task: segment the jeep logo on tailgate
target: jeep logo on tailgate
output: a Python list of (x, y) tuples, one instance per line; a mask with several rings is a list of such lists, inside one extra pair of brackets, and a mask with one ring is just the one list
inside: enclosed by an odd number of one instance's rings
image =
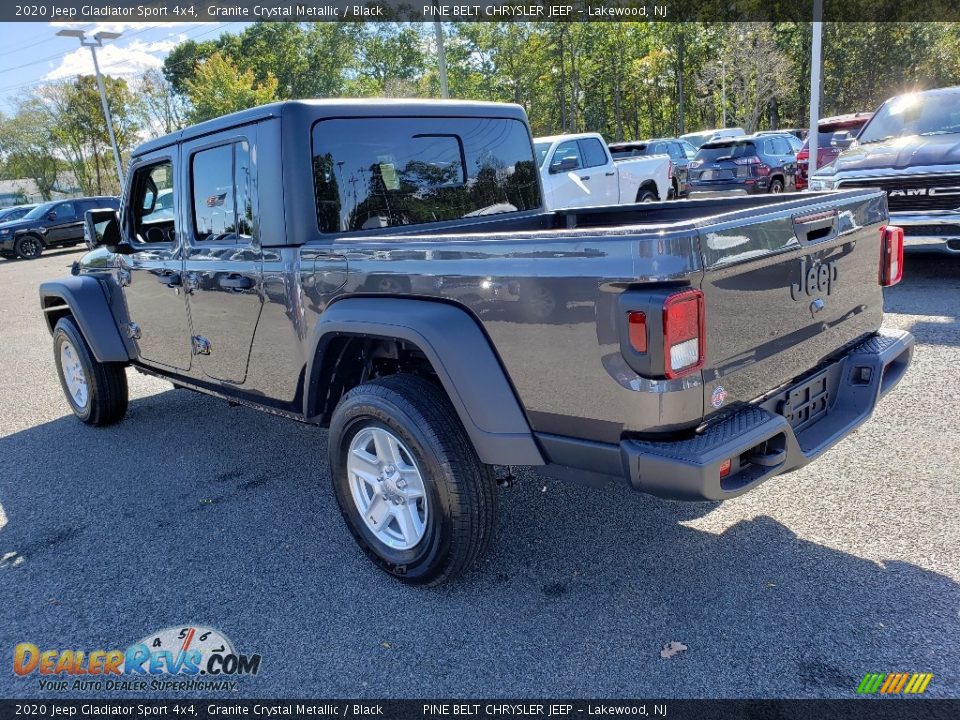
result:
[(806, 257), (800, 257), (800, 282), (791, 284), (791, 298), (798, 301), (803, 296), (810, 296), (817, 293), (831, 294), (838, 279), (838, 268), (836, 260), (822, 263), (818, 260), (810, 260)]

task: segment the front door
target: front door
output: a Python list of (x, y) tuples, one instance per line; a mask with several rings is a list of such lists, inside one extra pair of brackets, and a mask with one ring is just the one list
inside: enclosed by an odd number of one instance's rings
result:
[[(133, 250), (132, 254), (118, 254), (120, 266), (119, 281), (123, 289), (130, 325), (123, 330), (136, 341), (141, 361), (187, 372), (191, 366), (190, 335), (182, 274), (183, 270), (181, 215), (174, 188), (176, 149), (169, 149), (140, 159), (131, 167), (132, 181), (121, 219), (124, 235)], [(165, 203), (163, 198), (172, 198), (173, 202)]]
[(75, 202), (67, 201), (55, 205), (48, 214), (47, 218), (44, 222), (44, 227), (46, 231), (44, 235), (46, 243), (52, 245), (69, 242), (75, 240), (81, 240), (83, 236), (83, 217), (77, 210)]
[(189, 287), (188, 302), (191, 320), (193, 352), (199, 358), (193, 374), (235, 385), (242, 385), (246, 380), (248, 359), (262, 306), (262, 254), (258, 240), (255, 149), (256, 145), (256, 126), (248, 126), (211, 141), (208, 137), (184, 145), (182, 150), (185, 160), (181, 175), (184, 186), (190, 188), (187, 212), (187, 243), (185, 249), (185, 277)]

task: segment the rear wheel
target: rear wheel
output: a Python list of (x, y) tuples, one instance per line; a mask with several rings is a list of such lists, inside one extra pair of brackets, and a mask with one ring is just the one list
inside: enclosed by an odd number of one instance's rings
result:
[(125, 368), (122, 363), (102, 363), (96, 360), (85, 339), (71, 318), (61, 318), (54, 329), (54, 355), (60, 381), (67, 399), (75, 415), (84, 423), (96, 426), (105, 426), (117, 423), (125, 416), (128, 403), (128, 389)]
[(657, 201), (657, 194), (648, 188), (639, 188), (636, 200), (637, 203), (651, 203)]
[(35, 235), (24, 235), (17, 239), (15, 243), (15, 251), (18, 256), (23, 259), (34, 259), (40, 257), (43, 251), (43, 240)]
[(771, 181), (768, 192), (773, 194), (782, 193), (784, 190), (784, 185), (783, 181), (779, 178), (775, 178)]
[(497, 515), (495, 484), (491, 468), (481, 463), (447, 397), (437, 385), (414, 375), (396, 375), (359, 385), (344, 396), (332, 416), (329, 440), (329, 460), (335, 495), (350, 532), (367, 555), (384, 571), (409, 584), (438, 585), (458, 577), (485, 553), (494, 535)]

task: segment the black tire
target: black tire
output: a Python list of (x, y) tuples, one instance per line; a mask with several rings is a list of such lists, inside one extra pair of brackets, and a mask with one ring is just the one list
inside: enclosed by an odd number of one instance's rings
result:
[(656, 202), (658, 198), (656, 193), (648, 188), (641, 187), (638, 191), (636, 203), (647, 203)]
[[(328, 445), (331, 476), (338, 504), (351, 534), (370, 559), (390, 575), (408, 584), (436, 586), (454, 579), (470, 568), (487, 550), (493, 539), (497, 522), (496, 484), (491, 467), (481, 463), (456, 413), (442, 389), (435, 384), (414, 375), (394, 375), (355, 387), (343, 397), (332, 416)], [(427, 515), (422, 538), (408, 551), (392, 548), (378, 538), (364, 520), (354, 499), (347, 470), (347, 455), (355, 435), (368, 428), (384, 428), (405, 444), (421, 474), (430, 511)]]
[(44, 244), (42, 238), (33, 234), (26, 234), (18, 238), (15, 243), (14, 249), (18, 257), (27, 260), (39, 258), (44, 250)]
[[(72, 318), (66, 317), (58, 321), (54, 330), (54, 354), (58, 375), (67, 400), (76, 416), (84, 423), (94, 426), (107, 426), (117, 423), (125, 416), (128, 405), (128, 388), (125, 367), (122, 363), (102, 363), (96, 360), (85, 339)], [(81, 365), (86, 380), (87, 396), (84, 404), (78, 404), (68, 388), (62, 361), (62, 349), (65, 343), (69, 343)]]
[(769, 193), (774, 194), (782, 193), (784, 190), (784, 184), (782, 179), (778, 178), (773, 178), (770, 183), (768, 190)]

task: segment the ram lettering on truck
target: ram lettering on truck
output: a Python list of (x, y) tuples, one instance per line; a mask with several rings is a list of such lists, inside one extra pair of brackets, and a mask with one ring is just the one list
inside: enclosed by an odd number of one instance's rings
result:
[(406, 583), (438, 584), (465, 572), (489, 546), (497, 528), (497, 465), (539, 466), (546, 473), (618, 479), (641, 491), (690, 500), (732, 498), (817, 458), (867, 419), (908, 368), (914, 340), (909, 333), (881, 330), (883, 287), (899, 279), (899, 232), (887, 224), (884, 195), (871, 189), (817, 196), (761, 196), (547, 212), (525, 113), (520, 107), (489, 102), (287, 101), (219, 118), (146, 143), (134, 152), (120, 211), (88, 211), (85, 230), (91, 247), (70, 276), (40, 285), (40, 303), (53, 339), (55, 365), (68, 403), (80, 421), (102, 427), (121, 421), (127, 409), (127, 368), (170, 380), (174, 385), (328, 429), (328, 459), (334, 492), (349, 530), (375, 564)]

